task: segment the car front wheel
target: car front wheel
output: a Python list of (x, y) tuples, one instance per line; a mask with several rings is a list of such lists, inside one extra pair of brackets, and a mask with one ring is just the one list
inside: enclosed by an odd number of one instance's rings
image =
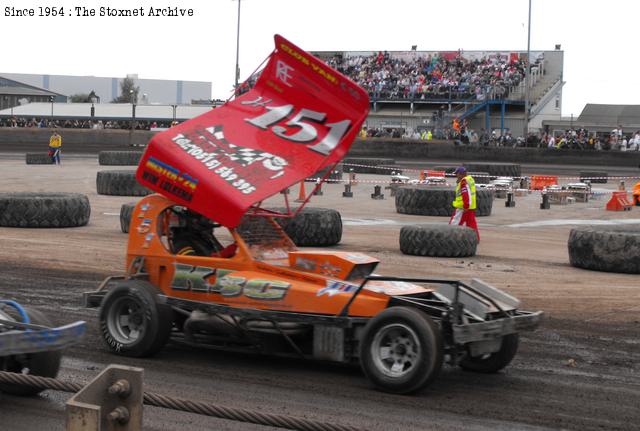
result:
[(382, 391), (401, 394), (414, 392), (428, 385), (439, 374), (443, 360), (442, 338), (438, 327), (428, 315), (416, 309), (407, 307), (390, 307), (372, 318), (365, 328), (360, 348), (360, 361), (364, 373), (375, 386)]

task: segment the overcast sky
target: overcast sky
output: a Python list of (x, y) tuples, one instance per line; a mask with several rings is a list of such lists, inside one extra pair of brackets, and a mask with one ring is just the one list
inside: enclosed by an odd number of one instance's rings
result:
[[(212, 82), (212, 97), (226, 99), (233, 86), (236, 51), (237, 0), (107, 0), (67, 1), (0, 0), (0, 27), (4, 40), (0, 64), (0, 72), (21, 73), (114, 76), (120, 77), (135, 73), (141, 78), (195, 80)], [(417, 0), (241, 0), (240, 68), (243, 81), (273, 49), (273, 35), (278, 32), (307, 51), (341, 50), (408, 50), (417, 43), (419, 50), (526, 50), (528, 0), (467, 0), (445, 1)], [(562, 115), (578, 115), (586, 103), (639, 104), (640, 98), (636, 42), (640, 31), (638, 2), (630, 0), (533, 0), (532, 13), (531, 50), (552, 50), (559, 43), (565, 53), (563, 105)], [(95, 8), (100, 14), (100, 7), (123, 8), (143, 8), (145, 17), (77, 17), (73, 8), (82, 5)], [(6, 7), (34, 8), (37, 16), (39, 8), (52, 4), (64, 7), (65, 17), (6, 17)], [(194, 8), (194, 17), (147, 17), (149, 7), (168, 7)]]

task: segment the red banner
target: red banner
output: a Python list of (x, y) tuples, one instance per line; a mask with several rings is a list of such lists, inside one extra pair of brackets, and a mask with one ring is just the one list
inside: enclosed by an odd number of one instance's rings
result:
[(276, 47), (253, 89), (220, 107), (154, 136), (141, 159), (137, 172), (137, 178), (140, 183), (228, 227), (235, 227), (251, 206), (306, 178), (325, 166), (335, 163), (344, 157), (368, 115), (369, 101), (367, 93), (353, 82), (321, 61), (276, 34), (275, 39)]

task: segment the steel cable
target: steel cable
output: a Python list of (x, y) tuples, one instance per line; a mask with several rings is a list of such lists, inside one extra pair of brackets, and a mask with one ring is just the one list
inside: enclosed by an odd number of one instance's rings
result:
[[(143, 403), (146, 405), (193, 413), (225, 419), (293, 430), (310, 431), (361, 431), (361, 429), (351, 426), (328, 423), (282, 415), (263, 413), (251, 410), (227, 407), (213, 404), (170, 397), (146, 391), (143, 395)], [(85, 386), (81, 384), (62, 381), (58, 379), (0, 371), (0, 383), (30, 386), (41, 389), (48, 389), (74, 393), (79, 391)]]

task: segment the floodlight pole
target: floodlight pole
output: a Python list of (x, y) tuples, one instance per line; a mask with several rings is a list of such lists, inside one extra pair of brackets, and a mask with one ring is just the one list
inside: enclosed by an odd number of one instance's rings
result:
[(528, 5), (528, 20), (527, 43), (527, 53), (525, 75), (525, 101), (524, 114), (523, 137), (526, 141), (529, 131), (530, 97), (530, 45), (531, 23), (531, 6), (532, 0), (529, 0)]
[(238, 87), (240, 71), (239, 70), (239, 47), (240, 25), (240, 20), (241, 4), (241, 0), (237, 0), (238, 2), (238, 11), (237, 16), (238, 14), (237, 23), (237, 36), (236, 53), (235, 76), (235, 80), (234, 91)]

